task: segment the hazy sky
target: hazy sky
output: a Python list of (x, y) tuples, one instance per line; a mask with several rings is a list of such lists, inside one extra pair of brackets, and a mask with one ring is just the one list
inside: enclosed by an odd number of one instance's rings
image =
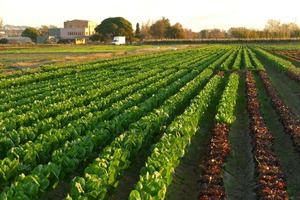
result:
[(180, 22), (185, 27), (198, 31), (205, 28), (212, 28), (216, 27), (224, 29), (227, 29), (233, 26), (245, 26), (251, 28), (263, 28), (268, 19), (276, 19), (282, 22), (296, 22), (300, 25), (300, 0), (249, 0), (245, 1), (239, 0), (53, 0), (49, 1), (41, 0), (0, 0), (0, 15), (3, 19), (5, 24), (24, 25), (36, 26), (52, 24), (61, 27), (63, 26), (63, 21), (74, 19), (85, 19), (95, 21), (99, 23), (104, 19), (108, 17), (121, 16), (126, 18), (135, 26), (136, 22), (145, 22), (149, 20), (156, 20), (164, 16), (170, 19), (171, 23)]

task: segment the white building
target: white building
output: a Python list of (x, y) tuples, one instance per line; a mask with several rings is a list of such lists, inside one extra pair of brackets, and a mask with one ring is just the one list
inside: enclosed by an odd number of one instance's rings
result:
[(60, 32), (60, 37), (63, 39), (73, 39), (78, 38), (89, 37), (90, 35), (87, 28), (62, 28)]
[(82, 38), (86, 38), (94, 34), (95, 34), (95, 29), (97, 25), (95, 22), (84, 20), (71, 20), (73, 21), (68, 21), (64, 22), (64, 27), (65, 28), (61, 29), (61, 38), (64, 39), (71, 39)]
[(89, 38), (91, 35), (95, 34), (96, 23), (91, 21), (83, 20), (71, 20), (73, 21), (68, 21), (64, 22), (64, 28), (49, 29), (49, 36), (52, 36), (58, 39), (67, 40), (74, 40), (79, 39), (81, 40)]

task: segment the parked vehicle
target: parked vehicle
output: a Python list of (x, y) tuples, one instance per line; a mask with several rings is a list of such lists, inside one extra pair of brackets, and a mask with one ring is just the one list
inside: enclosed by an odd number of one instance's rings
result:
[(115, 36), (113, 39), (112, 44), (119, 45), (126, 44), (126, 40), (125, 36)]

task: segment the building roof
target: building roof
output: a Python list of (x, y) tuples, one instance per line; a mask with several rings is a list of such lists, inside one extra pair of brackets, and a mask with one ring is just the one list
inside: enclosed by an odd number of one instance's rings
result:
[(79, 22), (89, 22), (89, 20), (83, 20), (76, 19), (72, 20), (64, 21), (66, 22), (76, 22), (74, 21)]

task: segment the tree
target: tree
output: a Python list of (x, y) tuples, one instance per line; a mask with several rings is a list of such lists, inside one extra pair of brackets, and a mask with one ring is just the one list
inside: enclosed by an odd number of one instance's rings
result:
[(287, 25), (289, 33), (289, 36), (292, 37), (299, 37), (300, 35), (300, 30), (299, 26), (295, 23), (291, 23), (287, 24)]
[(9, 41), (5, 38), (1, 38), (0, 40), (0, 44), (7, 44)]
[(295, 23), (286, 23), (288, 24), (282, 23), (281, 25), (281, 22), (276, 20), (269, 20), (266, 25), (265, 28), (266, 35), (269, 37), (276, 38), (283, 38), (298, 37), (298, 34), (300, 30), (297, 24)]
[(209, 36), (209, 30), (205, 29), (203, 30), (201, 30), (200, 33), (200, 37), (203, 39), (207, 39)]
[(219, 29), (214, 28), (216, 29), (205, 29), (200, 32), (200, 37), (203, 39), (219, 39), (226, 38), (227, 36), (227, 32)]
[(147, 39), (151, 38), (150, 27), (151, 27), (151, 23), (152, 22), (148, 21), (147, 22), (142, 24), (140, 36), (140, 39)]
[(209, 38), (221, 39), (219, 38), (226, 38), (226, 32), (222, 30), (218, 29), (212, 29), (211, 31), (210, 29)]
[(49, 30), (48, 26), (44, 25), (40, 27), (39, 30), (39, 34), (42, 36), (47, 36), (49, 34)]
[(265, 26), (264, 32), (265, 31), (267, 36), (273, 38), (277, 38), (282, 37), (281, 34), (281, 25), (280, 21), (271, 19), (272, 20), (268, 20), (267, 24)]
[(280, 30), (280, 25), (281, 25), (280, 21), (271, 19), (272, 20), (268, 20), (266, 25), (265, 26), (265, 30), (269, 31), (270, 32), (279, 32)]
[(101, 39), (101, 35), (97, 34), (92, 34), (94, 35), (90, 36), (90, 40), (93, 41), (100, 41)]
[(235, 28), (230, 28), (228, 31), (229, 35), (233, 38), (249, 38), (250, 36), (250, 34), (251, 30), (243, 27), (239, 27)]
[(190, 29), (184, 29), (184, 38), (191, 39), (198, 39), (200, 35), (198, 34), (200, 33), (194, 32)]
[(38, 35), (39, 37), (39, 31), (37, 29), (33, 28), (27, 28), (22, 32), (22, 36), (25, 37), (29, 37), (32, 41), (36, 42), (37, 38)]
[(124, 36), (131, 42), (133, 37), (133, 33), (132, 24), (127, 20), (121, 17), (116, 17), (112, 18), (108, 18), (102, 21), (100, 25), (98, 25), (95, 29), (95, 31), (101, 35), (101, 40), (106, 40), (104, 41), (110, 40), (115, 36)]
[(181, 24), (179, 23), (177, 23), (172, 26), (168, 27), (167, 31), (166, 32), (166, 36), (167, 38), (178, 39), (183, 39), (185, 37), (184, 32), (184, 30)]
[(142, 24), (140, 36), (140, 39), (149, 39), (153, 38), (157, 39), (170, 38), (177, 39), (190, 38), (192, 39), (199, 38), (199, 33), (196, 33), (189, 29), (184, 29), (182, 25), (179, 23), (177, 23), (171, 26), (171, 25), (168, 19), (163, 17), (155, 22), (155, 23), (150, 22), (152, 21), (146, 21), (148, 22)]
[(141, 38), (141, 32), (139, 23), (137, 23), (136, 25), (135, 34), (136, 39), (137, 38)]
[(153, 24), (150, 27), (150, 32), (153, 37), (159, 39), (166, 38), (167, 34), (166, 36), (167, 31), (170, 27), (171, 26), (169, 21), (170, 20), (164, 17), (163, 18), (157, 21)]

